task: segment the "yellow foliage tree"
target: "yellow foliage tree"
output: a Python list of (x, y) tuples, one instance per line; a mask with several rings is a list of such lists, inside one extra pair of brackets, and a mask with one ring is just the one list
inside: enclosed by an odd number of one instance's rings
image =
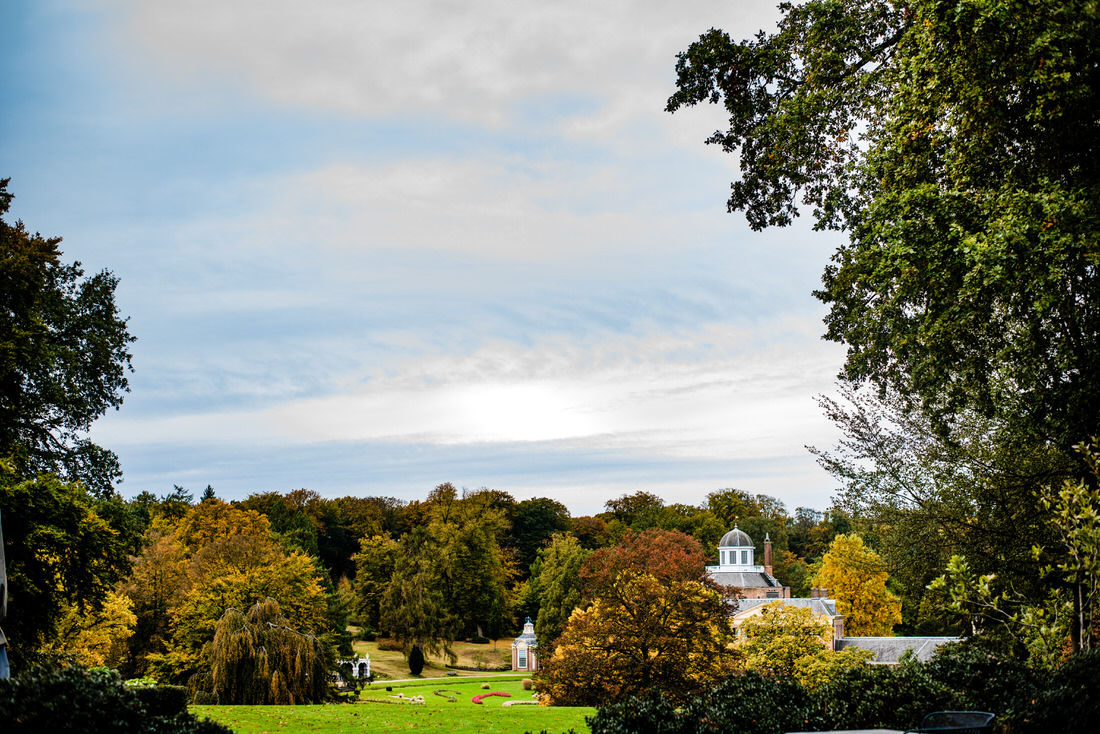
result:
[(586, 610), (574, 609), (549, 661), (544, 661), (539, 689), (553, 705), (596, 705), (659, 689), (674, 699), (695, 692), (731, 673), (732, 656), (729, 649), (732, 638), (728, 610), (720, 593), (695, 580), (663, 582), (648, 573), (626, 573), (614, 582), (614, 587)]
[(814, 585), (828, 589), (832, 598), (836, 599), (838, 611), (845, 615), (845, 633), (850, 636), (890, 636), (894, 625), (901, 623), (901, 600), (885, 587), (889, 577), (885, 562), (856, 535), (836, 535), (822, 561), (822, 567), (813, 580)]
[(831, 648), (831, 626), (828, 620), (814, 613), (808, 608), (786, 605), (781, 602), (775, 602), (765, 605), (756, 613), (744, 620), (739, 627), (739, 640), (737, 651), (741, 664), (748, 669), (788, 676), (794, 673), (796, 663), (802, 658), (812, 656)]
[(138, 632), (131, 641), (132, 669), (149, 672), (162, 681), (185, 683), (193, 675), (209, 672), (209, 648), (218, 622), (229, 609), (249, 609), (258, 602), (271, 597), (295, 629), (316, 635), (328, 646), (331, 642), (328, 601), (322, 571), (310, 556), (300, 552), (288, 552), (273, 538), (266, 516), (251, 510), (241, 510), (216, 499), (208, 499), (190, 510), (172, 526), (158, 518), (147, 535), (148, 542), (124, 589), (135, 601)]
[(813, 613), (811, 609), (775, 602), (763, 606), (759, 613), (748, 617), (739, 628), (740, 639), (737, 650), (741, 665), (746, 669), (787, 677), (793, 677), (806, 688), (812, 689), (832, 679), (841, 671), (850, 667), (865, 665), (874, 654), (870, 651), (851, 648), (835, 653), (832, 648), (832, 628), (829, 620)]
[(213, 541), (233, 536), (244, 536), (266, 538), (270, 537), (270, 525), (267, 517), (254, 510), (244, 510), (236, 508), (215, 497), (202, 502), (181, 519), (176, 526), (174, 535), (181, 544), (190, 551), (197, 551)]
[(125, 653), (124, 643), (131, 636), (137, 619), (132, 610), (132, 601), (124, 595), (110, 591), (99, 608), (88, 608), (82, 613), (76, 604), (63, 603), (64, 612), (53, 639), (44, 649), (48, 651), (62, 651), (75, 654), (78, 663), (89, 666), (117, 665)]
[(229, 608), (218, 622), (210, 652), (212, 663), (209, 675), (201, 676), (193, 681), (193, 689), (215, 694), (220, 704), (315, 704), (324, 701), (327, 686), (324, 645), (314, 636), (294, 629), (274, 599), (269, 598), (255, 604), (245, 614), (234, 608)]

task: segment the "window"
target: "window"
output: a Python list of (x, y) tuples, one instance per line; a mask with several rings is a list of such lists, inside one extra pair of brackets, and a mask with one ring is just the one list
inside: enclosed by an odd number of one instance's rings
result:
[(726, 551), (720, 551), (720, 565), (727, 565), (726, 556)]
[(527, 651), (525, 647), (519, 647), (517, 651), (518, 655), (517, 658), (517, 668), (523, 670), (527, 670)]
[(741, 565), (748, 565), (749, 561), (748, 560), (748, 551), (744, 549), (741, 553)]

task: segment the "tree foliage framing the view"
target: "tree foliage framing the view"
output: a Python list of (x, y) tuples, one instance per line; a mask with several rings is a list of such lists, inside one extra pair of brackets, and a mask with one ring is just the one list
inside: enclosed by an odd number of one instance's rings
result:
[(967, 407), (999, 420), (1035, 441), (1049, 441), (1063, 450), (1097, 432), (1100, 413), (1100, 141), (1097, 131), (1100, 8), (1086, 0), (915, 0), (911, 2), (812, 0), (801, 5), (783, 4), (779, 29), (736, 44), (722, 31), (710, 30), (678, 57), (678, 91), (668, 100), (668, 111), (704, 102), (723, 103), (730, 115), (730, 129), (716, 132), (708, 141), (740, 155), (742, 177), (733, 184), (728, 208), (743, 211), (753, 228), (789, 224), (802, 203), (813, 207), (818, 228), (846, 229), (850, 240), (836, 254), (817, 296), (829, 306), (827, 338), (848, 345), (845, 377), (895, 389), (949, 430), (953, 414)]
[[(111, 408), (119, 408), (129, 387), (126, 374), (131, 368), (130, 344), (136, 339), (127, 330), (127, 319), (120, 318), (113, 298), (118, 279), (106, 269), (86, 279), (80, 263), (62, 264), (59, 239), (29, 233), (20, 220), (11, 226), (0, 217), (0, 456), (12, 459), (15, 470), (26, 480), (48, 472), (68, 481), (81, 481), (100, 496), (109, 496), (121, 474), (116, 454), (91, 442), (86, 435), (92, 422)], [(8, 211), (13, 195), (6, 190), (10, 179), (0, 179), (0, 216)]]
[[(739, 43), (714, 28), (679, 55), (677, 88), (666, 104), (669, 112), (701, 103), (724, 103), (730, 128), (715, 132), (707, 141), (740, 156), (741, 178), (732, 184), (729, 211), (743, 211), (753, 229), (789, 225), (802, 206), (813, 208), (816, 228), (847, 231), (848, 241), (836, 252), (815, 295), (828, 306), (826, 338), (848, 346), (842, 378), (852, 384), (871, 383), (890, 410), (917, 416), (940, 442), (941, 456), (961, 447), (969, 462), (952, 479), (968, 490), (962, 503), (933, 503), (930, 527), (970, 506), (972, 528), (993, 515), (995, 535), (1020, 524), (1008, 554), (1016, 556), (1049, 534), (1050, 516), (1038, 511), (1043, 484), (1088, 474), (1072, 447), (1100, 431), (1100, 122), (1100, 6), (1089, 0), (810, 0), (800, 4), (783, 3), (777, 30)], [(904, 487), (889, 471), (911, 471), (918, 482), (933, 479), (942, 466), (904, 463), (888, 456), (861, 476)], [(911, 520), (926, 511), (924, 506), (899, 514)], [(1033, 583), (1029, 598), (1036, 602), (1043, 592)], [(992, 558), (997, 571), (1013, 568)], [(1000, 463), (984, 464), (983, 452)], [(956, 539), (938, 535), (946, 547)]]

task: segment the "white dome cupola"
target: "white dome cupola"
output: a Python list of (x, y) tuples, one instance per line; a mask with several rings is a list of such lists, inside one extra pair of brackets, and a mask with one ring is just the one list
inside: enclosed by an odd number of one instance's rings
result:
[(755, 571), (755, 547), (750, 537), (736, 527), (724, 535), (718, 543), (719, 567), (722, 571)]

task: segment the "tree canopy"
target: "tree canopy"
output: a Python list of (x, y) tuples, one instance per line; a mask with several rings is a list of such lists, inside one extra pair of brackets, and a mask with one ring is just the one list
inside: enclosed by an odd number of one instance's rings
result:
[(789, 224), (802, 205), (812, 207), (818, 227), (847, 230), (850, 240), (834, 255), (817, 296), (829, 306), (827, 338), (848, 345), (845, 377), (893, 388), (938, 419), (944, 431), (957, 411), (970, 407), (1064, 450), (1100, 430), (1100, 277), (1100, 138), (1097, 133), (1100, 8), (1087, 0), (915, 0), (911, 2), (811, 0), (800, 5), (784, 4), (778, 30), (739, 43), (713, 28), (678, 56), (678, 91), (668, 100), (668, 111), (704, 102), (723, 103), (730, 115), (729, 130), (716, 132), (708, 141), (740, 155), (741, 178), (733, 184), (728, 208), (744, 212), (753, 228)]
[(578, 575), (587, 606), (574, 608), (551, 656), (541, 661), (544, 671), (541, 689), (556, 705), (596, 705), (658, 688), (675, 697), (695, 691), (729, 673), (732, 663), (728, 647), (731, 640), (730, 600), (706, 575), (701, 548), (696, 540), (679, 532), (651, 529), (643, 533), (625, 532), (620, 545), (591, 553), (583, 563)]
[(100, 612), (113, 587), (129, 571), (130, 527), (109, 521), (113, 518), (107, 501), (93, 497), (79, 483), (66, 483), (47, 475), (30, 481), (14, 482), (0, 469), (0, 505), (3, 515), (9, 606), (4, 625), (11, 653), (20, 663), (26, 654), (40, 649), (54, 638), (59, 624), (74, 607), (82, 617)]
[(838, 611), (846, 616), (845, 633), (850, 636), (890, 636), (894, 626), (902, 621), (900, 599), (887, 589), (888, 574), (885, 563), (873, 550), (866, 547), (859, 535), (838, 535), (823, 558), (821, 568), (814, 580), (815, 584), (830, 591), (832, 598), (836, 598)]
[(86, 279), (80, 263), (63, 264), (58, 239), (28, 232), (21, 221), (9, 225), (3, 218), (14, 195), (7, 192), (8, 178), (0, 182), (0, 457), (11, 457), (18, 474), (27, 479), (49, 472), (69, 481), (81, 481), (98, 493), (110, 494), (121, 473), (116, 455), (86, 438), (91, 423), (110, 408), (119, 408), (128, 389), (127, 371), (131, 369), (129, 346), (135, 338), (128, 333), (126, 319), (120, 318), (113, 297), (118, 280), (106, 269)]

